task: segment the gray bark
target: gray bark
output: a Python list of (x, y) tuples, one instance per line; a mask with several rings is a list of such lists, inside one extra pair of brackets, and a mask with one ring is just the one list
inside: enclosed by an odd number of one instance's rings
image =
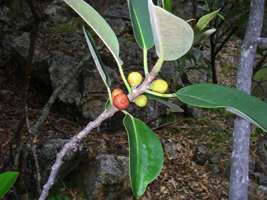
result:
[[(248, 175), (249, 171), (249, 148), (251, 127), (249, 122), (238, 117), (235, 121), (234, 130), (233, 148), (232, 155), (229, 198), (231, 200), (248, 200), (248, 187), (249, 179)], [(261, 34), (264, 16), (264, 8), (265, 0), (252, 0), (251, 2), (249, 19), (245, 36), (241, 49), (241, 53), (240, 64), (237, 75), (237, 88), (249, 94), (251, 93), (252, 77), (254, 64), (258, 42), (257, 42)]]

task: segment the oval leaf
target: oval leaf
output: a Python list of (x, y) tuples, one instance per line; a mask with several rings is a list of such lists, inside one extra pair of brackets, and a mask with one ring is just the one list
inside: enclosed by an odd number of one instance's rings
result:
[(201, 17), (198, 21), (196, 25), (197, 29), (200, 31), (201, 31), (207, 27), (210, 22), (211, 21), (216, 17), (220, 10), (219, 8), (218, 10), (216, 10)]
[(131, 20), (135, 38), (140, 48), (145, 49), (149, 49), (153, 47), (154, 45), (152, 30), (150, 20), (148, 8), (148, 0), (128, 0), (128, 4)]
[(83, 26), (84, 37), (85, 35), (86, 41), (87, 43), (92, 56), (97, 68), (100, 75), (108, 91), (110, 92), (111, 80), (107, 75), (107, 71), (102, 61), (101, 60), (100, 55), (99, 55), (97, 50), (93, 39), (91, 35), (88, 31), (87, 32)]
[(1, 173), (0, 176), (0, 198), (1, 200), (8, 191), (9, 191), (16, 181), (17, 178), (19, 173), (17, 172), (4, 172), (6, 173)]
[(140, 197), (145, 192), (147, 185), (153, 181), (160, 173), (162, 169), (163, 165), (163, 149), (159, 139), (153, 132), (144, 122), (140, 120), (135, 118), (129, 114), (127, 114), (124, 119), (123, 122), (128, 134), (129, 146), (129, 155), (130, 159), (129, 164), (129, 172), (132, 189), (133, 193), (136, 197)]
[(117, 38), (115, 34), (111, 28), (102, 16), (92, 7), (84, 1), (82, 0), (63, 0), (91, 27), (105, 44), (111, 52), (114, 57), (116, 61), (122, 64), (122, 62), (119, 57), (119, 43)]
[(160, 7), (153, 4), (152, 0), (149, 0), (149, 9), (150, 17), (152, 28), (154, 40), (158, 57), (164, 60), (169, 61), (175, 60), (181, 57), (187, 53), (190, 49), (193, 43), (194, 37), (194, 33), (191, 27), (187, 22), (180, 18), (172, 14)]
[(267, 115), (266, 117), (267, 109), (267, 104), (260, 100), (241, 91), (236, 89), (218, 85), (210, 84), (195, 84), (197, 85), (188, 86), (177, 91), (176, 96), (183, 102), (190, 105), (199, 107), (208, 108), (226, 108), (226, 110), (246, 119), (253, 123), (265, 131), (267, 131)]

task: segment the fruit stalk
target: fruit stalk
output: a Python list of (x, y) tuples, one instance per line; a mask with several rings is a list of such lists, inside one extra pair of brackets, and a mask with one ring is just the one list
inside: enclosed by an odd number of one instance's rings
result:
[[(110, 108), (106, 110), (101, 114), (93, 121), (89, 122), (85, 128), (76, 135), (72, 137), (72, 138), (69, 142), (65, 144), (61, 151), (57, 154), (57, 157), (55, 162), (52, 167), (50, 174), (46, 183), (43, 187), (39, 200), (44, 200), (48, 197), (49, 191), (54, 184), (55, 182), (60, 169), (64, 162), (64, 156), (72, 151), (75, 152), (78, 150), (79, 146), (82, 141), (93, 129), (98, 127), (100, 126), (102, 122), (111, 117), (118, 111), (119, 111), (115, 106), (111, 106)], [(139, 96), (143, 94), (146, 90), (148, 90), (152, 81), (154, 80), (158, 73), (158, 68), (160, 68), (162, 64), (162, 60), (158, 60), (158, 61), (152, 69), (151, 71), (140, 86), (132, 90), (132, 91), (128, 96), (129, 101), (132, 102)]]

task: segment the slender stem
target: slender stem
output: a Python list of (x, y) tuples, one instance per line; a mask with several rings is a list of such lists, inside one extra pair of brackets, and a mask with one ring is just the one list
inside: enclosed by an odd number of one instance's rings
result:
[(112, 105), (113, 103), (112, 94), (110, 89), (108, 85), (106, 85), (107, 90), (110, 102), (111, 102)]
[(129, 85), (124, 73), (123, 68), (121, 62), (119, 62), (116, 58), (116, 60), (119, 70), (120, 75), (126, 87), (128, 92), (131, 92), (131, 87)]
[(176, 97), (176, 94), (175, 93), (169, 94), (164, 94), (156, 92), (150, 90), (146, 90), (145, 92), (152, 95), (165, 98), (171, 98)]
[(160, 57), (154, 67), (157, 74), (158, 73), (159, 73), (161, 69), (164, 62), (165, 61), (161, 58)]
[(147, 59), (148, 55), (148, 51), (145, 47), (143, 50), (143, 64), (145, 75), (146, 76), (147, 76), (149, 72), (148, 65), (148, 57)]

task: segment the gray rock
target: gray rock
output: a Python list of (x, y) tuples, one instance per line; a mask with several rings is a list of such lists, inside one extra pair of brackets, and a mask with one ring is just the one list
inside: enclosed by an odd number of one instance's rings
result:
[(166, 155), (167, 155), (170, 160), (177, 158), (178, 153), (178, 149), (177, 144), (172, 141), (170, 141), (162, 140), (163, 145), (164, 147), (164, 151)]
[[(54, 164), (57, 154), (62, 148), (69, 140), (65, 139), (51, 139), (44, 144), (38, 147), (37, 150), (38, 157), (39, 161), (40, 169), (42, 180), (41, 179), (42, 184), (44, 184), (48, 177), (50, 173), (52, 165)], [(63, 164), (59, 174), (58, 179), (62, 179), (78, 166), (81, 161), (85, 158), (86, 153), (85, 149), (83, 145), (80, 145), (78, 149), (75, 149), (76, 153), (72, 152), (71, 152), (64, 157), (64, 164)]]
[(209, 151), (207, 147), (208, 146), (206, 146), (202, 144), (199, 145), (198, 144), (195, 150), (193, 158), (196, 163), (200, 165), (204, 165), (208, 160), (210, 155), (209, 156)]
[(69, 12), (68, 6), (60, 0), (53, 0), (51, 4), (50, 3), (44, 11), (44, 13), (49, 21), (53, 23), (64, 23), (68, 22), (71, 18), (71, 16)]
[(95, 161), (91, 161), (90, 163), (84, 163), (79, 170), (78, 176), (73, 178), (78, 181), (77, 182), (81, 191), (85, 194), (85, 199), (90, 200), (98, 200), (102, 199), (111, 200), (128, 199), (131, 195), (130, 191), (130, 187), (128, 173), (128, 158), (124, 156), (120, 156), (111, 154), (102, 154), (97, 156)]
[[(54, 51), (51, 56), (49, 71), (50, 75), (51, 82), (54, 89), (61, 85), (64, 82), (66, 82), (66, 80), (69, 76), (72, 69), (78, 64), (72, 57), (67, 55), (62, 52), (58, 51)], [(74, 104), (79, 105), (81, 98), (81, 96), (79, 88), (78, 75), (80, 74), (77, 74), (77, 78), (72, 80), (71, 82), (59, 96), (59, 99), (65, 103)]]
[(25, 58), (27, 57), (29, 51), (30, 45), (30, 33), (26, 32), (22, 33), (20, 36), (13, 38), (11, 41), (10, 40), (11, 44), (10, 46), (20, 55)]

